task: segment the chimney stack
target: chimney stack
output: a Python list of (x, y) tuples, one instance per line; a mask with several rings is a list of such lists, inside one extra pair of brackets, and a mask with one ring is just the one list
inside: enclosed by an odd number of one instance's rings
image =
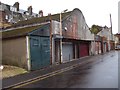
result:
[(39, 17), (43, 17), (43, 11), (41, 9), (39, 12)]
[(15, 2), (15, 4), (13, 6), (17, 8), (17, 11), (19, 11), (19, 2)]
[(28, 10), (29, 15), (32, 15), (32, 6), (30, 6), (29, 5)]
[(52, 13), (48, 13), (48, 16), (52, 15), (50, 14)]

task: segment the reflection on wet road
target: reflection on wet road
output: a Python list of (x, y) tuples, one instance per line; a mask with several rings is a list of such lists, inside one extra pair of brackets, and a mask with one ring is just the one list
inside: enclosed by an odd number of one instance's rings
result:
[(98, 58), (100, 60), (95, 60), (95, 62), (85, 65), (82, 67), (77, 67), (73, 69), (63, 73), (56, 75), (40, 81), (27, 85), (21, 88), (118, 88), (118, 51), (113, 51), (106, 54), (100, 56), (102, 57)]

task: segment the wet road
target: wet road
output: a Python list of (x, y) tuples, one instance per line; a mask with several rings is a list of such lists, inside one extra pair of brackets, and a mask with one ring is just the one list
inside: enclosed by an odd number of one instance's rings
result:
[[(100, 55), (102, 56), (96, 60), (95, 61), (95, 62), (85, 65), (82, 67), (77, 67), (73, 69), (63, 73), (50, 77), (40, 81), (35, 82), (31, 84), (30, 84), (19, 88), (118, 88), (118, 51), (113, 51), (111, 52), (110, 52), (104, 55)], [(120, 54), (120, 51), (119, 52)]]

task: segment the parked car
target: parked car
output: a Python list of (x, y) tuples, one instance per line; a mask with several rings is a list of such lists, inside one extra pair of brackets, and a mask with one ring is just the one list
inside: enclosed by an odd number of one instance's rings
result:
[(117, 45), (115, 49), (116, 50), (120, 50), (120, 45)]

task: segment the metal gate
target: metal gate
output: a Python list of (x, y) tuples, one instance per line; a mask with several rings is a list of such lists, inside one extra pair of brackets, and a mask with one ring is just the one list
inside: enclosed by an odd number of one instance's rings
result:
[(50, 65), (50, 42), (49, 37), (45, 37), (31, 36), (30, 39), (30, 47), (31, 61), (31, 70), (36, 70), (47, 66)]

